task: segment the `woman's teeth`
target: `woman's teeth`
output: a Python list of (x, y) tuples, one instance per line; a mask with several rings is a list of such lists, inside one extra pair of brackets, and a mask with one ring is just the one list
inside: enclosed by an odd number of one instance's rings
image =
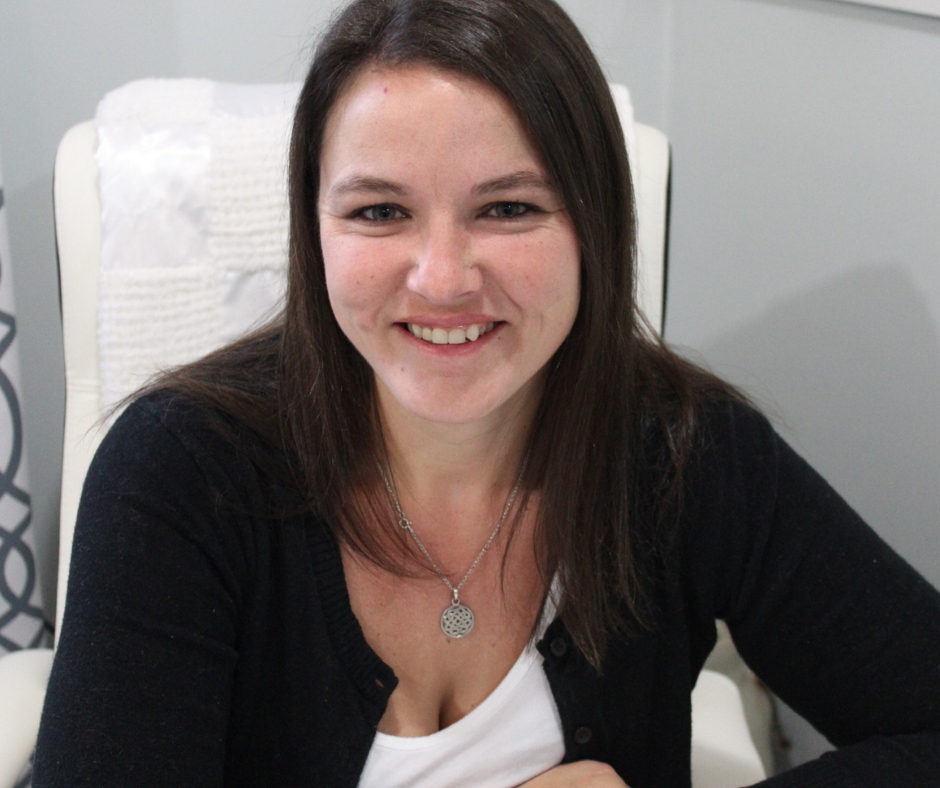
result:
[(450, 329), (425, 327), (409, 323), (408, 328), (415, 337), (434, 344), (462, 344), (468, 341), (475, 341), (480, 337), (492, 330), (495, 324), (494, 322), (478, 324), (473, 324), (469, 326)]

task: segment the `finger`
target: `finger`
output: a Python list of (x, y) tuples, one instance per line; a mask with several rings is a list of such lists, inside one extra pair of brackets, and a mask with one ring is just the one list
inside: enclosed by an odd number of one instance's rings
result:
[(551, 769), (523, 784), (518, 788), (627, 788), (626, 784), (622, 781), (611, 766), (597, 761), (580, 761), (569, 764), (565, 764)]

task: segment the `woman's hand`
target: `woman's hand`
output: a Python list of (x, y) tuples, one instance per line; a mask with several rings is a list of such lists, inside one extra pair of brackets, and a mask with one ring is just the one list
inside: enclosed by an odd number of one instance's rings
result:
[(610, 765), (595, 761), (586, 760), (555, 767), (543, 773), (537, 777), (517, 787), (519, 788), (628, 788)]

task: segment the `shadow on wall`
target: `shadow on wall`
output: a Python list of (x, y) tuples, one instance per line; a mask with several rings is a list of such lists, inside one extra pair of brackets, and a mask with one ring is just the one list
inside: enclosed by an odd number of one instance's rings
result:
[(768, 409), (786, 438), (842, 493), (873, 527), (935, 584), (940, 587), (940, 486), (936, 485), (940, 466), (940, 337), (926, 300), (901, 264), (885, 264), (859, 268), (766, 310), (759, 319), (715, 338), (701, 349), (716, 370), (753, 392), (759, 401), (769, 403)]
[[(866, 266), (775, 305), (755, 320), (707, 342), (701, 352), (717, 372), (748, 389), (765, 408), (787, 439), (817, 468), (882, 536), (936, 586), (940, 587), (940, 421), (940, 342), (937, 325), (921, 292), (901, 264)], [(793, 744), (780, 765), (795, 766), (830, 749), (826, 741), (791, 709), (780, 708), (781, 725)]]

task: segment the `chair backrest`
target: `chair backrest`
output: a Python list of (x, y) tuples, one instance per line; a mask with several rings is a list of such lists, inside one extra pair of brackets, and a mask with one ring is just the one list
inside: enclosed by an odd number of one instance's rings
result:
[[(60, 537), (56, 634), (61, 628), (75, 520), (85, 474), (103, 434), (101, 422), (105, 406), (99, 340), (99, 285), (102, 269), (102, 204), (98, 165), (96, 159), (99, 137), (95, 122), (89, 120), (70, 129), (60, 142), (55, 163), (54, 196), (63, 325), (66, 384), (66, 404), (60, 512)], [(657, 129), (633, 122), (628, 94), (624, 88), (612, 87), (627, 132), (628, 146), (634, 148), (632, 166), (637, 199), (639, 256), (638, 289), (640, 305), (651, 325), (661, 331), (663, 318), (669, 165), (668, 139)]]

